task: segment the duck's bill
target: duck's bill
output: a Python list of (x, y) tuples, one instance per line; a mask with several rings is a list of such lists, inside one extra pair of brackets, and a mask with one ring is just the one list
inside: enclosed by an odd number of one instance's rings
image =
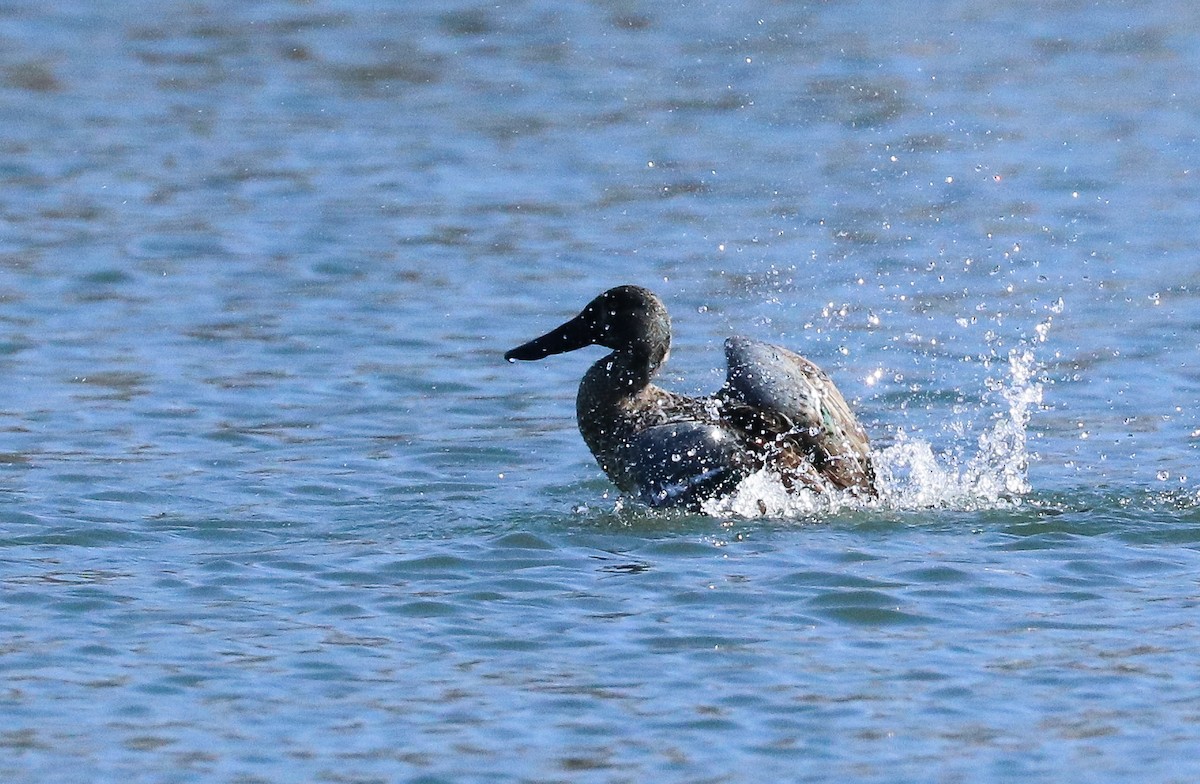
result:
[(583, 348), (594, 343), (591, 326), (581, 315), (546, 334), (509, 351), (503, 356), (510, 362), (521, 360), (530, 361)]

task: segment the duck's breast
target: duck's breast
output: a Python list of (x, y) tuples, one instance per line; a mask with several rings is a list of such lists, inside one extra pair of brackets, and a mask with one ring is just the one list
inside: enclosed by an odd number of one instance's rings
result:
[(640, 501), (652, 507), (669, 507), (698, 508), (703, 500), (728, 493), (751, 472), (740, 443), (729, 431), (717, 425), (690, 421), (664, 424), (647, 428), (634, 435), (622, 448), (618, 455), (633, 479)]

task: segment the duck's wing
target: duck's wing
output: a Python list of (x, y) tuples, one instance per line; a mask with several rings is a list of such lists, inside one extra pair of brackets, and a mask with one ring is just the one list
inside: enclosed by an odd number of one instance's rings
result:
[(736, 438), (719, 426), (695, 421), (680, 421), (653, 426), (636, 433), (618, 452), (618, 457), (626, 466), (641, 501), (651, 507), (680, 507), (697, 510), (704, 499), (729, 493), (751, 470), (740, 451)]
[(875, 477), (868, 438), (843, 397), (825, 372), (808, 360), (789, 350), (767, 343), (743, 337), (731, 337), (724, 343), (728, 367), (727, 382), (717, 396), (729, 404), (746, 406), (758, 414), (755, 429), (768, 431), (749, 434), (767, 442), (773, 439), (783, 448), (798, 448), (821, 475), (838, 488), (852, 488), (875, 494)]

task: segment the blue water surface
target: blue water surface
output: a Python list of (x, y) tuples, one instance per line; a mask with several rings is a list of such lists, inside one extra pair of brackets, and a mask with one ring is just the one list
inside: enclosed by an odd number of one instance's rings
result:
[[(1200, 18), (1187, 2), (608, 2), (10, 2), (0, 3), (0, 667), (0, 779), (7, 782), (1194, 781), (1200, 776), (1200, 481), (1200, 240)], [(623, 282), (652, 287), (671, 307), (676, 339), (661, 384), (694, 395), (722, 382), (721, 340), (735, 332), (789, 346), (821, 364), (854, 404), (875, 443), (886, 492), (877, 504), (828, 504), (778, 495), (768, 483), (702, 515), (647, 512), (611, 489), (574, 428), (574, 387), (598, 349), (512, 366), (502, 352), (566, 320), (600, 291)]]

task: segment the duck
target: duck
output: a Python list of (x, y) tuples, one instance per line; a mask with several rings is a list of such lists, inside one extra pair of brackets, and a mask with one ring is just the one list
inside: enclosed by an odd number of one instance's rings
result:
[(606, 476), (623, 493), (652, 508), (679, 508), (700, 512), (706, 502), (731, 495), (745, 478), (764, 469), (777, 476), (789, 493), (809, 491), (822, 494), (839, 491), (867, 499), (878, 495), (870, 444), (866, 432), (828, 375), (812, 362), (783, 347), (739, 335), (725, 340), (726, 382), (710, 397), (693, 397), (671, 392), (652, 382), (671, 354), (671, 323), (665, 303), (648, 288), (626, 284), (602, 292), (566, 323), (503, 354), (507, 362), (532, 361), (594, 345), (611, 350), (588, 368), (579, 386), (576, 402), (576, 420), (583, 439)]

